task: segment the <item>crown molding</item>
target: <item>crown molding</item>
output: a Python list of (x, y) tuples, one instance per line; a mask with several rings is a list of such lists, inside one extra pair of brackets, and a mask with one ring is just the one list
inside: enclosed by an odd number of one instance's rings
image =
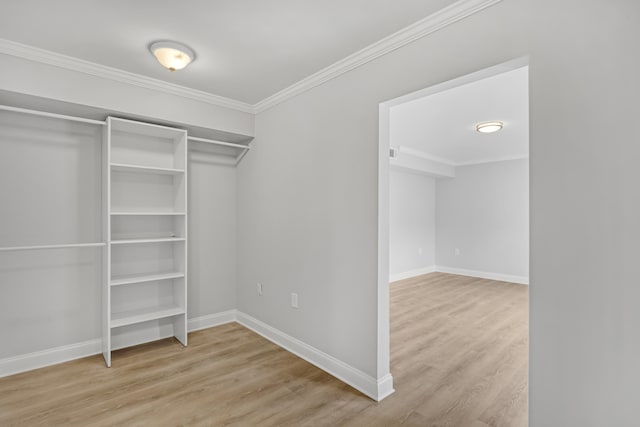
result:
[(99, 64), (46, 50), (5, 39), (0, 39), (0, 53), (22, 58), (29, 60), (102, 78), (183, 97), (222, 107), (254, 114), (254, 107), (250, 104), (202, 91), (167, 82)]
[(368, 46), (272, 95), (254, 105), (255, 112), (260, 113), (274, 106), (371, 61), (379, 57), (448, 26), (464, 18), (491, 6), (503, 0), (460, 0), (440, 10)]
[(503, 0), (460, 0), (436, 12), (419, 21), (392, 34), (264, 99), (253, 105), (247, 103), (137, 74), (57, 53), (5, 39), (0, 39), (0, 54), (5, 54), (94, 76), (187, 98), (226, 108), (253, 114), (257, 114), (386, 54), (461, 20), (466, 17), (498, 3)]

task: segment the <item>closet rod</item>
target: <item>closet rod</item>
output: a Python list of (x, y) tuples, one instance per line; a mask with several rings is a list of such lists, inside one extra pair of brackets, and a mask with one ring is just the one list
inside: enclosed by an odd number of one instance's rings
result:
[(233, 147), (237, 148), (241, 148), (247, 151), (250, 147), (246, 145), (240, 144), (231, 143), (219, 141), (202, 138), (188, 136), (188, 140), (203, 142), (208, 143), (225, 146)]
[(15, 112), (35, 115), (66, 120), (104, 126), (107, 122), (97, 120), (89, 119), (78, 117), (51, 113), (35, 110), (26, 109), (8, 106), (4, 105), (0, 105), (0, 110), (10, 111)]
[(87, 243), (69, 244), (47, 245), (28, 246), (6, 247), (0, 247), (0, 252), (15, 251), (33, 250), (50, 249), (75, 248), (96, 247), (101, 247), (106, 246), (107, 243), (100, 242), (96, 243)]
[(247, 146), (247, 149), (244, 150), (236, 157), (235, 164), (237, 167), (238, 165), (242, 159), (248, 152), (250, 148), (250, 146)]

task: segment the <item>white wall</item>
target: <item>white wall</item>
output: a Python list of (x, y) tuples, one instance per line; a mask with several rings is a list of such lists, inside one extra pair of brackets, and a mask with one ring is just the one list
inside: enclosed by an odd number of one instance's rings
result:
[[(640, 94), (637, 82), (640, 4), (628, 0), (596, 1), (505, 0), (257, 115), (255, 147), (240, 167), (238, 181), (239, 237), (238, 308), (379, 379), (385, 368), (378, 357), (378, 242), (378, 156), (389, 152), (378, 148), (378, 103), (527, 54), (530, 58), (531, 290), (530, 425), (537, 426), (575, 426), (634, 425), (640, 344), (635, 332), (640, 316), (636, 306), (640, 296), (635, 265), (640, 253), (640, 203), (634, 195), (640, 178), (640, 145), (630, 143), (639, 132), (637, 100)], [(288, 293), (295, 290), (301, 295), (301, 309), (288, 308)], [(257, 280), (267, 282), (267, 294), (260, 300), (254, 291)]]
[[(527, 280), (529, 273), (529, 177), (528, 159), (520, 159), (456, 167), (456, 177), (452, 179), (441, 179), (437, 181), (436, 192), (436, 263), (439, 268), (469, 270), (507, 276), (515, 276)], [(455, 248), (459, 249), (459, 255), (455, 254)]]
[(435, 267), (436, 255), (435, 207), (436, 201), (436, 180), (429, 176), (397, 170), (392, 170), (390, 174), (390, 249), (389, 268), (391, 281), (396, 280), (404, 274)]

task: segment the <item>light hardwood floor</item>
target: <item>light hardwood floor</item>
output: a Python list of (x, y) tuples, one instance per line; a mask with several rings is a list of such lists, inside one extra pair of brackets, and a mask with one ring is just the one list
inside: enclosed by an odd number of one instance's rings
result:
[(320, 370), (235, 323), (191, 333), (187, 349), (171, 339), (113, 352), (113, 369), (105, 368), (100, 355), (0, 379), (0, 426), (31, 425), (95, 426), (112, 425), (156, 426), (191, 425), (273, 426), (277, 425), (314, 426), (442, 426), (481, 427), (494, 426), (523, 427), (527, 425), (528, 286), (438, 273), (434, 273), (391, 284), (391, 362), (396, 392), (381, 403), (376, 403)]

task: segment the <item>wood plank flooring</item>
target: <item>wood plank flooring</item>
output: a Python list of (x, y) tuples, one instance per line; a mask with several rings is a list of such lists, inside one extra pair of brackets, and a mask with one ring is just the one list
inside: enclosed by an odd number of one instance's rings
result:
[(479, 427), (496, 426), (523, 427), (527, 425), (528, 286), (438, 273), (426, 275), (391, 284), (391, 362), (396, 392), (382, 402), (376, 403), (322, 371), (235, 323), (191, 333), (188, 349), (171, 339), (113, 352), (113, 368), (106, 369), (99, 355), (0, 379), (0, 426), (104, 426), (108, 425), (151, 426), (193, 425), (198, 426), (442, 426)]

